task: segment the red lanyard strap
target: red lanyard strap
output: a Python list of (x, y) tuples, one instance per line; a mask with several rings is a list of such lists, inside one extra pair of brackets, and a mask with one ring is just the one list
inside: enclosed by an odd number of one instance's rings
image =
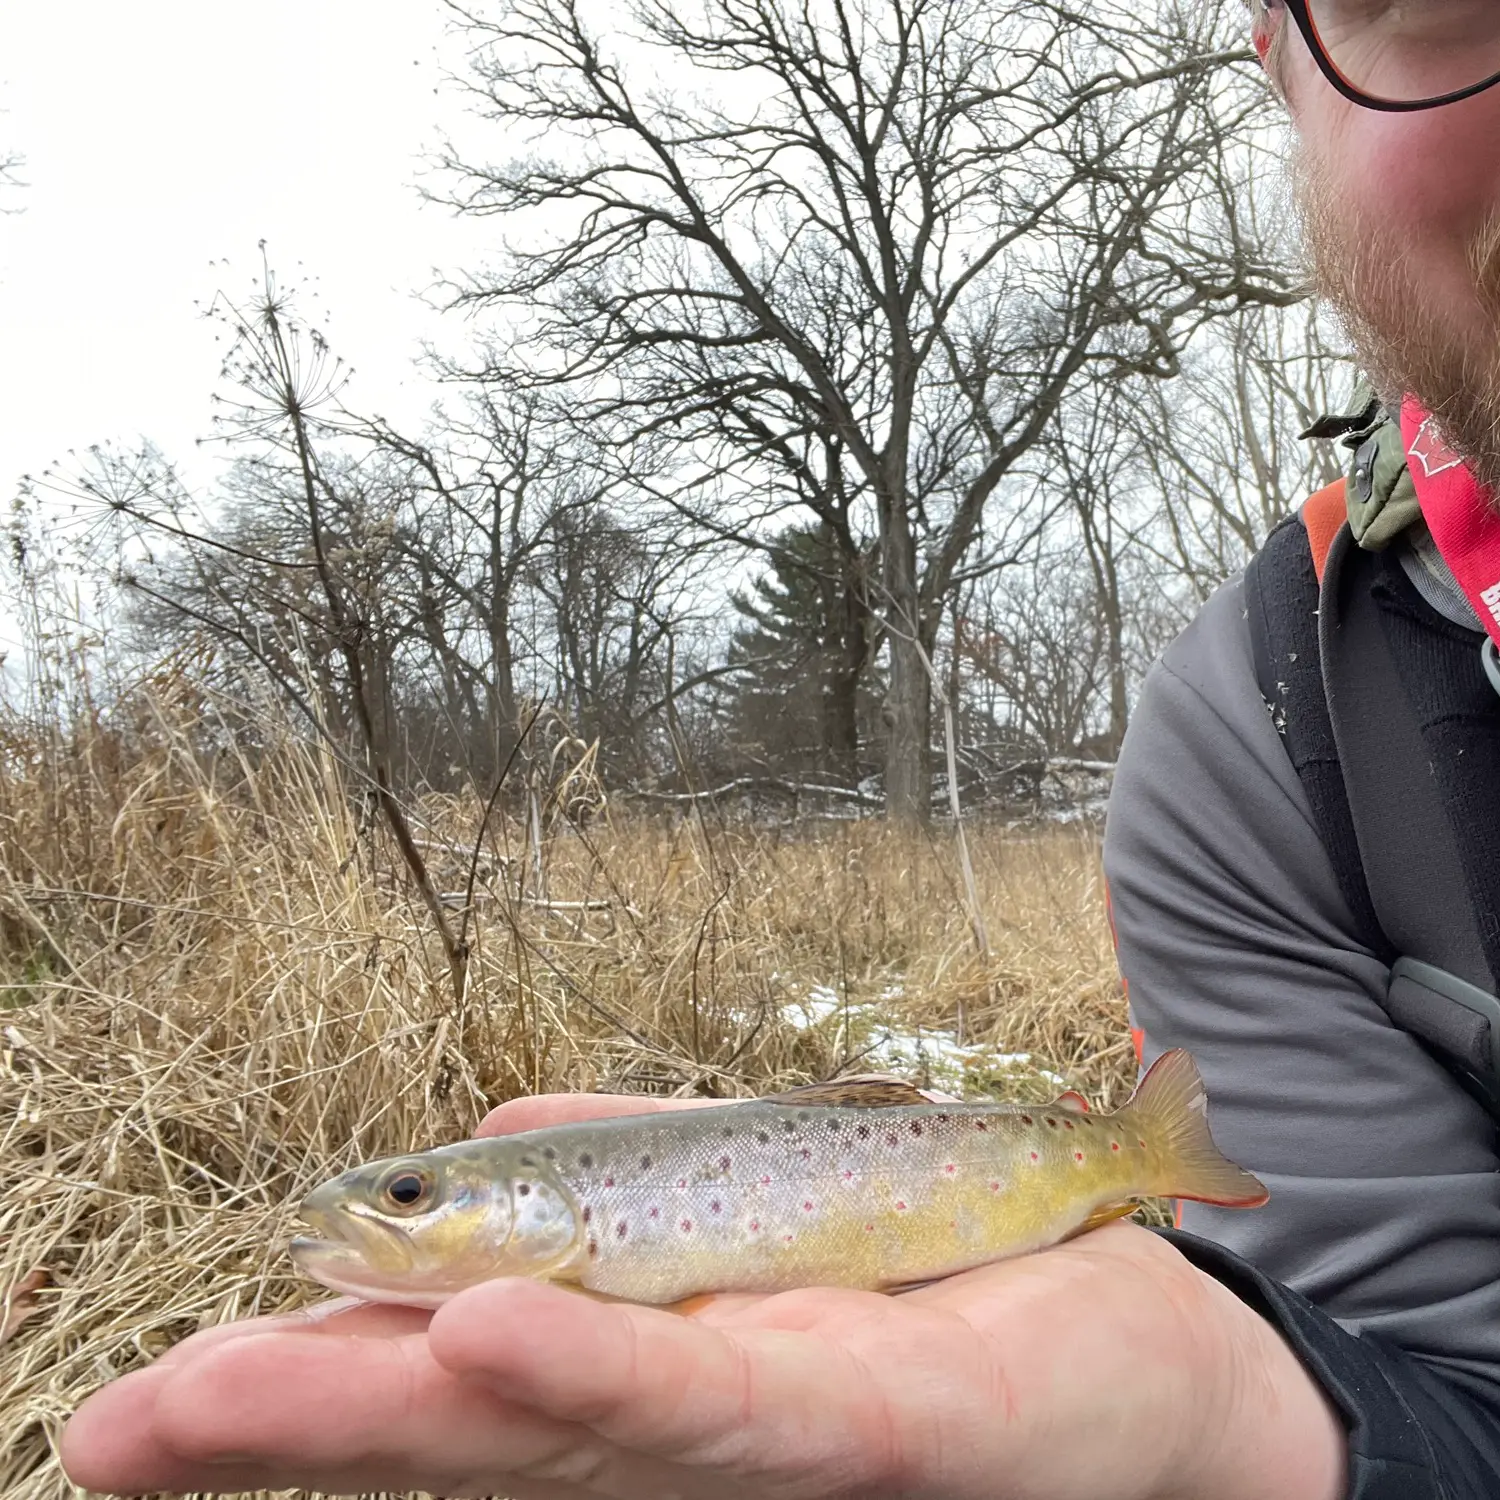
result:
[(1500, 517), (1493, 494), (1478, 482), (1461, 459), (1449, 449), (1437, 432), (1433, 418), (1410, 396), (1403, 404), (1401, 419), (1403, 442), (1419, 505), (1437, 549), (1474, 610), (1492, 645), (1486, 650), (1486, 668), (1494, 679), (1496, 648), (1500, 646)]

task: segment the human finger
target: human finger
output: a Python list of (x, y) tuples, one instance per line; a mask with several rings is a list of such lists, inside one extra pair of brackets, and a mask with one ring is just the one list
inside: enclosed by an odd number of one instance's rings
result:
[(664, 1099), (631, 1095), (584, 1094), (555, 1093), (519, 1098), (507, 1102), (490, 1111), (475, 1131), (476, 1137), (502, 1135), (567, 1123), (613, 1117), (631, 1116), (669, 1110), (722, 1106), (733, 1101), (706, 1099)]
[[(437, 1312), (428, 1334), (433, 1356), (456, 1376), (485, 1386), (509, 1402), (588, 1429), (621, 1448), (697, 1470), (700, 1483), (760, 1480), (789, 1493), (824, 1494), (872, 1486), (884, 1472), (895, 1441), (886, 1394), (859, 1361), (835, 1344), (776, 1329), (736, 1329), (629, 1304), (599, 1304), (526, 1280), (505, 1280), (469, 1289)], [(523, 1337), (505, 1337), (506, 1329), (524, 1330)]]

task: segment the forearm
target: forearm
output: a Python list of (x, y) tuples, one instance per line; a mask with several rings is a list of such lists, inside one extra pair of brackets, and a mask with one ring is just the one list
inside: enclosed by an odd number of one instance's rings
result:
[(1429, 1366), (1377, 1339), (1356, 1337), (1295, 1292), (1265, 1276), (1218, 1245), (1175, 1231), (1162, 1231), (1163, 1236), (1242, 1305), (1249, 1318), (1228, 1318), (1244, 1359), (1236, 1379), (1226, 1378), (1214, 1398), (1233, 1393), (1212, 1447), (1205, 1432), (1204, 1451), (1212, 1453), (1212, 1472), (1178, 1495), (1251, 1500), (1306, 1496), (1320, 1500), (1491, 1500), (1500, 1485), (1500, 1422), (1489, 1409)]

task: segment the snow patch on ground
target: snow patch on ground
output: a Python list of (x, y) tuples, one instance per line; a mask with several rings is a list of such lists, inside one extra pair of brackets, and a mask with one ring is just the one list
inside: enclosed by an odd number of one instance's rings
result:
[(781, 1008), (785, 1022), (804, 1032), (829, 1026), (845, 1033), (837, 1039), (859, 1071), (896, 1073), (922, 1086), (969, 1097), (1004, 1097), (1009, 1085), (1040, 1082), (1061, 1092), (1069, 1087), (1065, 1079), (1040, 1065), (1030, 1053), (1001, 1053), (983, 1044), (960, 1042), (951, 1030), (907, 1027), (885, 1015), (881, 1006), (901, 998), (904, 992), (901, 983), (886, 986), (877, 1003), (847, 1004), (834, 988), (819, 983)]

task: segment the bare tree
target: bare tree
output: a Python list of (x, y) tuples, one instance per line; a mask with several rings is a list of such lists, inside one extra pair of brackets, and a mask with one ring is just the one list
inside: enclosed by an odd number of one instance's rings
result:
[(538, 379), (587, 382), (596, 418), (675, 434), (699, 455), (700, 471), (678, 494), (712, 493), (719, 511), (751, 508), (765, 483), (814, 511), (855, 558), (877, 541), (879, 604), (890, 630), (887, 797), (893, 815), (924, 816), (928, 805), (929, 691), (926, 670), (949, 592), (980, 566), (985, 511), (1085, 370), (1098, 363), (1160, 375), (1174, 372), (1181, 341), (1204, 316), (1247, 300), (1296, 296), (1289, 279), (1243, 245), (1199, 232), (1222, 194), (1201, 191), (1251, 95), (1223, 71), (1241, 59), (1214, 7), (1170, 7), (1118, 26), (1105, 15), (1035, 0), (1003, 5), (962, 0), (639, 0), (626, 7), (561, 0), (503, 0), (492, 12), (451, 5), (471, 44), (471, 92), (482, 114), (535, 142), (529, 155), (494, 166), (450, 156), (460, 209), (537, 225), (529, 238), (513, 232), (508, 261), (462, 285), (459, 302), (525, 309)]
[(1352, 390), (1354, 375), (1346, 355), (1331, 343), (1314, 305), (1287, 309), (1264, 309), (1222, 326), (1193, 357), (1190, 378), (1141, 393), (1132, 413), (1121, 410), (1121, 420), (1135, 431), (1138, 450), (1149, 470), (1160, 510), (1152, 546), (1161, 563), (1187, 583), (1192, 601), (1200, 602), (1247, 561), (1275, 525), (1315, 491), (1337, 479), (1342, 471), (1332, 445), (1307, 443), (1298, 435), (1321, 414), (1342, 409)]

